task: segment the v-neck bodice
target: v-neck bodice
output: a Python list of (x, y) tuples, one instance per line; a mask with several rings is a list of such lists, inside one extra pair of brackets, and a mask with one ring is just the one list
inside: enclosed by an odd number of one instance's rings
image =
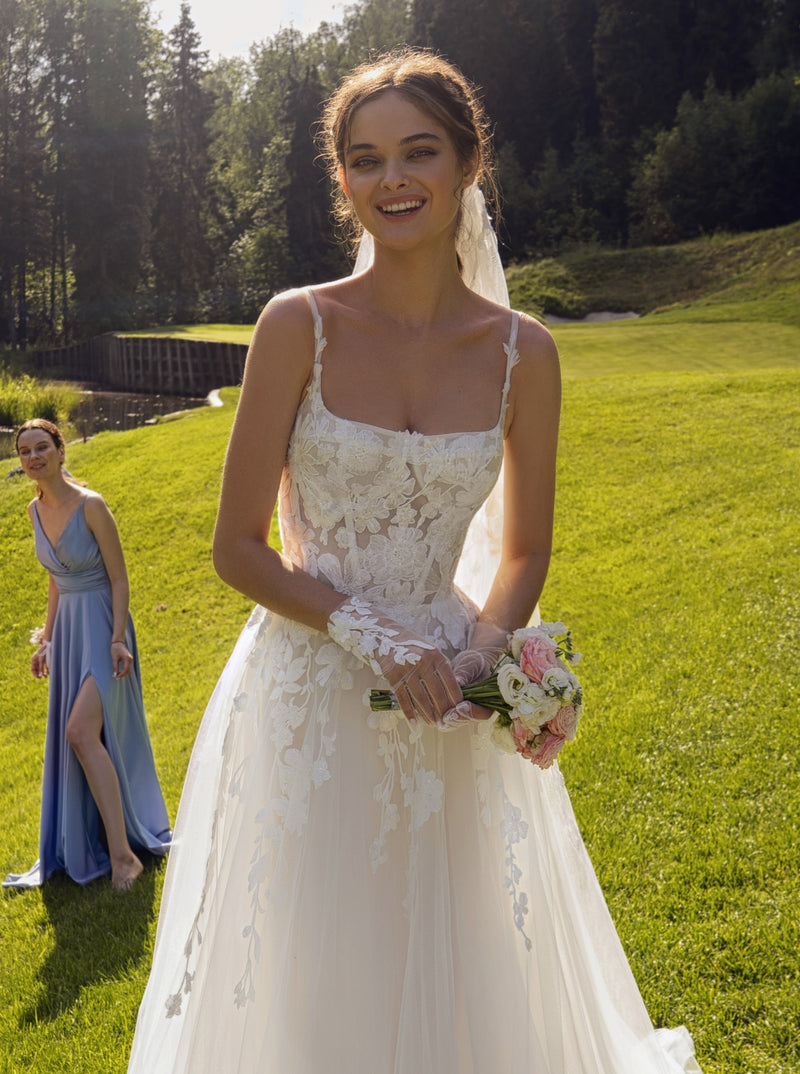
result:
[(84, 498), (67, 523), (54, 546), (45, 533), (35, 502), (33, 511), (36, 555), (42, 565), (50, 572), (61, 593), (106, 587), (110, 584), (99, 547), (86, 522), (84, 514), (85, 502)]

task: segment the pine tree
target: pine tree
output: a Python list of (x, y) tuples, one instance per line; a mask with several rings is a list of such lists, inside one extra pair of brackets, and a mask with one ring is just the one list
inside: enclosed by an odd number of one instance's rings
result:
[(83, 334), (133, 325), (142, 273), (144, 247), (148, 229), (147, 168), (149, 133), (146, 70), (149, 41), (148, 15), (144, 0), (82, 0), (77, 29), (76, 76), (70, 109), (69, 190), (67, 207), (68, 233), (72, 244), (77, 324)]
[(46, 169), (46, 150), (41, 102), (41, 13), (35, 0), (2, 0), (0, 7), (0, 27), (8, 30), (0, 62), (0, 248), (0, 337), (14, 345), (24, 345), (39, 334), (41, 296), (32, 295), (32, 287), (39, 289), (41, 282), (36, 276), (47, 244), (44, 180)]
[(151, 180), (153, 193), (151, 253), (157, 299), (163, 314), (180, 322), (195, 316), (198, 297), (209, 285), (211, 259), (207, 235), (210, 214), (208, 174), (210, 169), (208, 124), (213, 110), (213, 100), (206, 83), (208, 68), (207, 53), (200, 50), (200, 39), (190, 15), (189, 3), (183, 2), (179, 20), (170, 34), (155, 110), (153, 163)]

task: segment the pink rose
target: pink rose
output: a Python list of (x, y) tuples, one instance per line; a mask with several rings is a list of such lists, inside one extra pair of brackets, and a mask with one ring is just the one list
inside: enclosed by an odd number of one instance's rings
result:
[(518, 752), (527, 757), (536, 737), (534, 732), (525, 727), (520, 719), (517, 717), (513, 719), (511, 730), (513, 736), (517, 747)]
[(538, 744), (527, 755), (530, 761), (543, 769), (547, 769), (552, 765), (566, 740), (564, 736), (552, 734), (550, 731), (546, 731), (538, 737)]
[(575, 738), (578, 721), (580, 715), (573, 702), (561, 707), (554, 718), (548, 722), (547, 727), (552, 733), (565, 739), (571, 741)]
[(520, 654), (520, 667), (523, 673), (536, 682), (540, 684), (544, 673), (548, 668), (560, 667), (560, 663), (555, 651), (555, 643), (548, 638), (539, 635), (535, 635), (526, 640)]

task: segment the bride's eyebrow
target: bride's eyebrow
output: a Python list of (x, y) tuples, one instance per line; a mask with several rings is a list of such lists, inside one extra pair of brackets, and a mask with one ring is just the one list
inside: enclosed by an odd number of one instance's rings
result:
[[(421, 132), (401, 138), (398, 144), (404, 146), (420, 141), (433, 141), (441, 143), (443, 138), (431, 132)], [(363, 151), (375, 151), (378, 147), (370, 143), (358, 143), (348, 146), (347, 153)]]

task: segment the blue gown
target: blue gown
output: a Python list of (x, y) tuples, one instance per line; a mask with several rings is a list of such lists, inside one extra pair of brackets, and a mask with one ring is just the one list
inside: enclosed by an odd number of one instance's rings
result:
[(97, 685), (103, 708), (103, 740), (118, 776), (128, 839), (134, 851), (162, 855), (168, 851), (171, 836), (167, 813), (157, 776), (144, 710), (137, 648), (133, 620), (128, 616), (125, 642), (134, 659), (130, 676), (115, 680), (109, 652), (113, 626), (111, 587), (99, 547), (84, 518), (84, 499), (71, 517), (54, 548), (45, 534), (34, 503), (33, 516), (37, 559), (51, 573), (60, 594), (51, 638), (48, 717), (43, 774), (39, 859), (24, 875), (9, 874), (2, 886), (27, 888), (39, 886), (59, 869), (81, 885), (111, 871), (111, 861), (101, 839), (102, 823), (81, 765), (66, 740), (66, 723), (81, 686), (90, 675)]

